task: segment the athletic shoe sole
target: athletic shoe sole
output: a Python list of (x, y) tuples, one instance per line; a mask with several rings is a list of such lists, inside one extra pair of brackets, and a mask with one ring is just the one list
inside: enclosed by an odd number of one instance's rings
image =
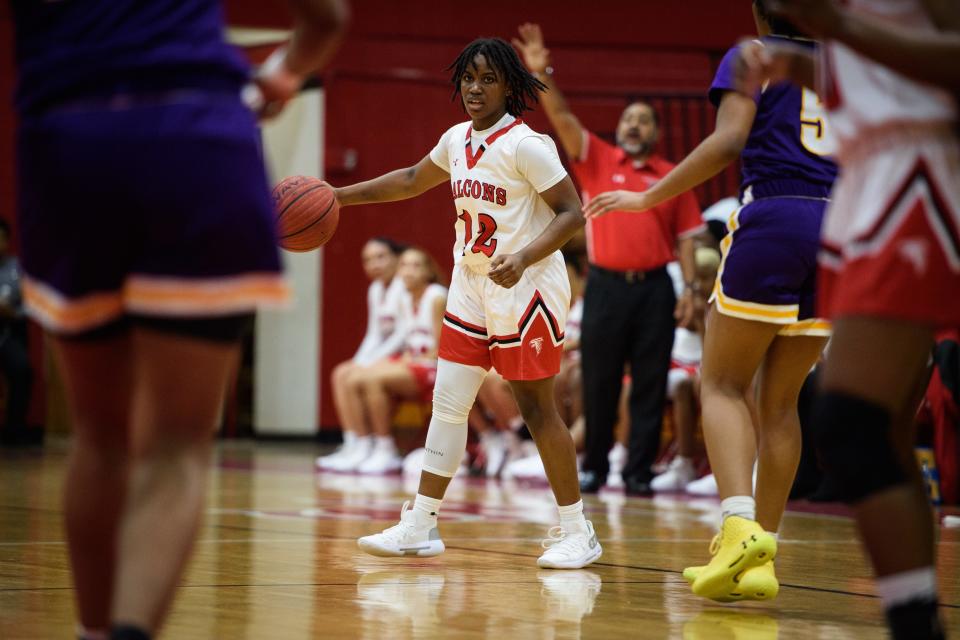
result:
[(591, 551), (589, 555), (582, 559), (562, 562), (550, 562), (542, 557), (538, 558), (537, 563), (538, 567), (548, 569), (579, 569), (589, 565), (598, 560), (602, 554), (602, 548), (598, 543), (595, 548)]
[(430, 540), (398, 549), (385, 547), (367, 538), (360, 538), (358, 541), (358, 547), (365, 552), (371, 555), (379, 557), (404, 557), (408, 556), (425, 557), (431, 557), (439, 555), (445, 551), (445, 544), (440, 540)]

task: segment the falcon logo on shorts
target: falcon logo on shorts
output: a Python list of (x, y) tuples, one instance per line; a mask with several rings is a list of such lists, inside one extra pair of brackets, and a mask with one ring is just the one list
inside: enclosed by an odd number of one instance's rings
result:
[(538, 355), (541, 353), (543, 341), (543, 337), (537, 337), (530, 340), (529, 345), (535, 350)]
[(912, 265), (918, 277), (924, 276), (927, 268), (928, 243), (925, 238), (915, 237), (902, 239), (898, 247), (901, 257)]

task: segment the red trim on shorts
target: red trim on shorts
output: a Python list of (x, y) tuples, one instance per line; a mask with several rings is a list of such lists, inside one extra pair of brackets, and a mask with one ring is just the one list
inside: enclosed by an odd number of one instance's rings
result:
[(444, 314), (444, 320), (452, 323), (467, 332), (476, 334), (485, 338), (487, 337), (487, 331), (485, 327), (470, 323), (454, 315), (447, 311)]
[(896, 319), (935, 327), (960, 325), (960, 274), (950, 266), (943, 246), (930, 222), (931, 213), (927, 213), (925, 200), (917, 199), (901, 219), (899, 227), (881, 249), (854, 259), (834, 257), (839, 264), (821, 263), (818, 275), (818, 316), (834, 319), (847, 316), (867, 316)]
[(519, 330), (517, 333), (505, 335), (495, 335), (490, 337), (491, 346), (502, 345), (507, 346), (515, 343), (519, 343), (522, 335), (527, 331), (527, 328), (535, 316), (537, 307), (541, 308), (544, 314), (548, 319), (553, 341), (559, 343), (563, 341), (565, 334), (560, 330), (559, 325), (554, 315), (544, 301), (539, 291), (537, 289), (522, 316), (519, 325)]
[(854, 243), (868, 243), (886, 227), (893, 215), (916, 182), (924, 183), (929, 191), (933, 205), (933, 211), (927, 212), (933, 214), (947, 230), (947, 236), (955, 254), (960, 257), (960, 235), (952, 217), (949, 213), (950, 209), (940, 191), (936, 182), (933, 178), (925, 159), (921, 157), (917, 161), (914, 167), (904, 180), (875, 223), (870, 229), (856, 238)]
[(474, 336), (452, 327), (445, 322), (442, 326), (439, 344), (439, 357), (447, 361), (472, 366), (479, 366), (489, 370), (492, 365), (487, 339)]

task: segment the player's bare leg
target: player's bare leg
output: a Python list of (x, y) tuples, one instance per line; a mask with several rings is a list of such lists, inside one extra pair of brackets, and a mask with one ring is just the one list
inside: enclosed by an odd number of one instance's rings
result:
[[(823, 394), (818, 403), (817, 417), (825, 423), (819, 439), (821, 451), (836, 450), (839, 458), (848, 457), (857, 477), (857, 492), (846, 497), (852, 504), (863, 541), (877, 575), (877, 587), (896, 637), (919, 637), (917, 630), (934, 631), (929, 637), (936, 637), (936, 608), (937, 596), (933, 515), (913, 454), (913, 431), (911, 423), (921, 381), (925, 379), (932, 334), (928, 328), (903, 322), (863, 317), (847, 317), (836, 321), (833, 341), (823, 373)], [(837, 410), (830, 406), (839, 402), (860, 409), (843, 421), (851, 431), (858, 429), (857, 440), (862, 442), (865, 435), (879, 439), (869, 447), (870, 459), (860, 456), (845, 443), (830, 442), (828, 429), (840, 427)], [(837, 464), (827, 462), (831, 473), (845, 473)], [(883, 464), (883, 457), (900, 466), (889, 476), (890, 464)], [(883, 470), (871, 465), (879, 457)], [(873, 418), (864, 422), (861, 415), (867, 415)]]
[(538, 565), (544, 568), (580, 568), (598, 560), (602, 552), (591, 523), (584, 518), (576, 464), (576, 455), (573, 441), (557, 410), (553, 391), (554, 379), (550, 378), (532, 381), (510, 381), (522, 415), (535, 441), (560, 512), (560, 527), (551, 530), (551, 537), (544, 542), (547, 550), (538, 561)]
[[(368, 440), (360, 441), (361, 434), (357, 431), (363, 424), (364, 415), (361, 400), (357, 394), (351, 393), (349, 387), (351, 378), (363, 370), (362, 366), (352, 361), (345, 361), (336, 366), (331, 376), (331, 384), (333, 392), (334, 404), (338, 419), (343, 431), (343, 445), (334, 452), (317, 458), (316, 465), (321, 470), (335, 470), (359, 450), (366, 449), (369, 445)], [(365, 453), (361, 457), (366, 457)]]
[(754, 376), (781, 326), (774, 324), (747, 320), (726, 316), (714, 309), (710, 316), (705, 336), (701, 380), (701, 396), (704, 436), (711, 467), (716, 477), (721, 498), (753, 495), (752, 476), (753, 463), (756, 457), (756, 434), (747, 399)]
[(806, 336), (778, 336), (770, 346), (763, 363), (758, 382), (757, 407), (759, 415), (757, 440), (758, 446), (758, 464), (755, 496), (758, 522), (766, 531), (777, 532), (795, 476), (801, 453), (801, 435), (797, 403), (800, 390), (810, 370), (820, 357), (827, 341), (826, 337)]
[(114, 586), (117, 534), (126, 493), (129, 467), (129, 424), (128, 405), (121, 400), (130, 396), (129, 334), (120, 331), (111, 337), (66, 340), (53, 339), (54, 351), (63, 374), (74, 430), (65, 485), (65, 521), (80, 624), (89, 632), (108, 632)]
[(406, 364), (400, 362), (386, 361), (377, 363), (367, 369), (361, 383), (363, 391), (363, 401), (369, 423), (373, 432), (374, 443), (369, 458), (358, 465), (356, 470), (362, 473), (378, 474), (396, 472), (402, 467), (402, 460), (399, 455), (392, 433), (392, 417), (395, 397), (416, 397), (418, 393), (418, 386)]
[(135, 454), (122, 526), (119, 532), (118, 556), (112, 617), (115, 624), (126, 624), (152, 631), (158, 628), (171, 602), (176, 585), (189, 556), (202, 515), (212, 437), (221, 415), (227, 379), (238, 363), (240, 350), (237, 344), (200, 339), (144, 328), (134, 328), (131, 335), (131, 350), (134, 355), (131, 421)]

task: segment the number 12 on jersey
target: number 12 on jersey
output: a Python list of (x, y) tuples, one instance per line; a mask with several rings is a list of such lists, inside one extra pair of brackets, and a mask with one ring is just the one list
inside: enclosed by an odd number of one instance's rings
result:
[(481, 253), (485, 255), (489, 258), (492, 258), (497, 246), (497, 241), (493, 236), (497, 229), (497, 224), (495, 219), (490, 215), (483, 213), (477, 213), (477, 222), (479, 226), (479, 232), (471, 247), (471, 241), (473, 237), (473, 222), (471, 214), (463, 209), (462, 214), (457, 217), (464, 221), (465, 236), (464, 239), (464, 255), (469, 250), (473, 253)]

